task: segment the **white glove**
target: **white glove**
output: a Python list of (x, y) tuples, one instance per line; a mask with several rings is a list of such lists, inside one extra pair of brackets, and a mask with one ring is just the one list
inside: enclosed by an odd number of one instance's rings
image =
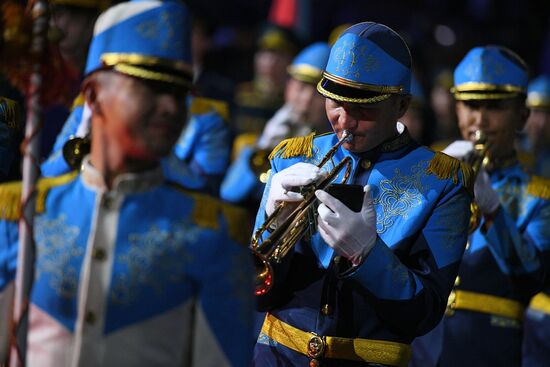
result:
[(289, 123), (292, 113), (291, 105), (285, 105), (277, 111), (275, 115), (267, 122), (261, 135), (256, 144), (261, 149), (272, 149), (280, 142), (286, 138), (290, 137), (291, 127), (290, 129)]
[(325, 242), (337, 252), (351, 261), (353, 265), (357, 265), (361, 263), (362, 259), (368, 254), (374, 245), (377, 237), (376, 226), (376, 214), (373, 203), (370, 186), (366, 185), (364, 188), (363, 204), (360, 212), (354, 212), (347, 207), (340, 201), (326, 192), (318, 189), (315, 194), (322, 204), (318, 207), (318, 229)]
[[(310, 184), (325, 176), (325, 173), (321, 169), (314, 165), (309, 163), (300, 162), (274, 174), (271, 180), (271, 184), (265, 211), (267, 215), (271, 215), (277, 206), (282, 202), (298, 202), (304, 199), (300, 193), (289, 191), (293, 188)], [(285, 215), (282, 212), (280, 220), (284, 220)], [(286, 213), (290, 215), (290, 210)]]
[[(489, 176), (485, 170), (481, 168), (477, 175), (474, 187), (474, 192), (475, 200), (484, 215), (491, 214), (495, 212), (500, 204), (498, 194), (493, 190)], [(443, 150), (443, 152), (455, 158), (462, 159), (473, 150), (473, 143), (470, 141), (459, 140), (452, 143)]]
[(457, 140), (452, 143), (445, 148), (442, 152), (450, 156), (458, 159), (462, 159), (469, 153), (473, 150), (473, 144), (471, 141), (463, 140)]
[(481, 211), (484, 215), (493, 214), (498, 208), (500, 204), (499, 198), (497, 194), (492, 187), (491, 181), (489, 175), (484, 169), (480, 169), (477, 176), (474, 186), (474, 196), (475, 201), (478, 205)]

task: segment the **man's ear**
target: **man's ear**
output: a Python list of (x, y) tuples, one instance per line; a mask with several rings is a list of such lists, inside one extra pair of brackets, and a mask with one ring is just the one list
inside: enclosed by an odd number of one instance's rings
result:
[(101, 107), (98, 95), (100, 91), (100, 85), (96, 79), (93, 76), (85, 79), (82, 85), (82, 92), (86, 103), (89, 107), (92, 113), (92, 114), (99, 115), (101, 114)]
[(398, 104), (397, 109), (397, 117), (398, 119), (402, 117), (404, 115), (408, 108), (410, 104), (411, 100), (411, 95), (407, 95), (403, 96), (399, 96)]
[(516, 131), (523, 131), (524, 128), (531, 111), (524, 105), (523, 104), (520, 108), (520, 116), (518, 122), (518, 126), (516, 126)]

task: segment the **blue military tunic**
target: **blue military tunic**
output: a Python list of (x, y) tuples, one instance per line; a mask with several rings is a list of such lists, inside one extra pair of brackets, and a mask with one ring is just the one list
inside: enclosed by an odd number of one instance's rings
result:
[[(548, 181), (529, 174), (516, 162), (491, 170), (490, 175), (493, 187), (500, 197), (501, 207), (487, 231), (483, 229), (483, 223), (471, 237), (460, 268), (456, 289), (499, 297), (514, 301), (523, 306), (527, 306), (532, 296), (542, 289), (543, 285), (548, 281), (547, 270), (550, 263), (550, 202), (548, 198)], [(412, 350), (418, 354), (415, 358), (418, 366), (434, 366), (437, 360), (444, 366), (521, 366), (521, 341), (522, 335), (521, 320), (494, 314), (457, 309), (450, 315), (445, 317), (436, 330), (417, 341), (419, 347)]]
[[(282, 321), (302, 330), (325, 336), (374, 339), (408, 344), (416, 337), (432, 329), (441, 319), (465, 247), (471, 197), (462, 183), (461, 165), (457, 160), (415, 144), (406, 130), (399, 137), (363, 154), (354, 154), (340, 147), (329, 165), (333, 166), (349, 155), (352, 160), (351, 184), (371, 185), (377, 217), (377, 239), (375, 245), (361, 265), (351, 269), (340, 269), (342, 261), (316, 232), (310, 242), (300, 241), (290, 256), (287, 274), (275, 271), (275, 283), (273, 289), (259, 299), (261, 307)], [(282, 345), (261, 332), (255, 348), (254, 366), (307, 365), (309, 358)], [(338, 140), (334, 133), (313, 138), (310, 157), (298, 156), (284, 158), (278, 153), (272, 161), (272, 174), (301, 161), (317, 164), (322, 157)], [(265, 206), (271, 181), (269, 179), (257, 218), (256, 228), (265, 220)], [(321, 366), (352, 366), (365, 364), (335, 359), (324, 359)]]
[[(236, 242), (240, 228), (236, 226), (241, 216), (240, 211), (205, 196), (184, 191), (177, 185), (165, 183), (160, 168), (145, 173), (120, 175), (116, 180), (113, 189), (107, 191), (99, 173), (85, 160), (81, 174), (74, 173), (40, 181), (34, 229), (37, 252), (34, 286), (31, 297), (27, 360), (29, 366), (167, 366), (222, 365), (245, 366), (250, 362), (253, 305), (249, 258), (245, 246)], [(0, 222), (0, 312), (0, 358), (6, 345), (7, 318), (16, 266), (18, 233), (17, 220), (20, 184), (0, 185), (0, 205), (3, 218)]]

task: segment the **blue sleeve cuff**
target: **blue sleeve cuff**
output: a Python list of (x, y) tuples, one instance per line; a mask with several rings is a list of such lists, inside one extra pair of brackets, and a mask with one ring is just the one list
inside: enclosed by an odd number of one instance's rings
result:
[(350, 271), (347, 276), (357, 282), (375, 296), (381, 299), (398, 300), (405, 300), (410, 299), (416, 295), (423, 288), (422, 284), (416, 276), (404, 265), (400, 261), (395, 255), (381, 239), (377, 237), (376, 243), (362, 263)]

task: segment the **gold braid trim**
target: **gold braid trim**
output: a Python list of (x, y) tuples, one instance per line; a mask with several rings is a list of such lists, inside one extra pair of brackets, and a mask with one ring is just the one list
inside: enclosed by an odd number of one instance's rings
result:
[(376, 96), (368, 98), (354, 98), (342, 96), (333, 93), (328, 91), (321, 86), (321, 80), (317, 85), (317, 91), (322, 95), (328, 98), (338, 101), (352, 103), (376, 103), (388, 99), (392, 94), (383, 94)]
[[(0, 185), (0, 219), (8, 220), (12, 221), (19, 220), (21, 216), (21, 206), (22, 184), (21, 182), (13, 182)], [(37, 182), (36, 189), (36, 194), (35, 213), (43, 213), (45, 210), (45, 202), (48, 194), (51, 188), (62, 185), (71, 181), (77, 177), (78, 173), (79, 172), (75, 171), (64, 175), (50, 178), (42, 178)]]
[(300, 156), (304, 156), (308, 158), (311, 158), (313, 154), (313, 139), (316, 133), (312, 133), (306, 136), (305, 136), (286, 139), (281, 142), (275, 147), (271, 153), (268, 158), (271, 160), (276, 157), (286, 158), (290, 158)]
[(433, 174), (440, 179), (447, 179), (451, 178), (456, 185), (458, 183), (459, 173), (460, 172), (462, 176), (462, 184), (473, 197), (473, 172), (471, 167), (465, 163), (455, 158), (449, 156), (441, 152), (435, 152), (434, 156), (430, 162), (428, 167), (426, 173)]
[(533, 196), (545, 199), (550, 201), (550, 179), (545, 178), (538, 176), (532, 176), (527, 188), (527, 193)]
[(456, 100), (464, 101), (473, 100), (485, 100), (506, 99), (510, 99), (519, 96), (519, 93), (508, 92), (504, 93), (483, 93), (461, 92), (454, 92), (454, 96)]
[(113, 65), (113, 69), (123, 74), (139, 78), (151, 80), (159, 81), (167, 83), (181, 85), (187, 87), (191, 87), (192, 83), (184, 78), (175, 75), (153, 71), (143, 68), (126, 64), (118, 64), (114, 66)]

